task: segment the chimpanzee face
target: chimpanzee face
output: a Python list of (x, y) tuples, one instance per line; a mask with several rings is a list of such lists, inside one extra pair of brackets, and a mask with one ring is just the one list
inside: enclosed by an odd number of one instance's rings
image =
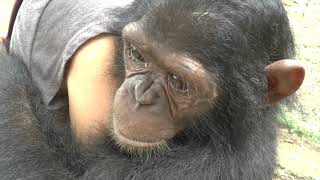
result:
[(197, 60), (173, 48), (166, 47), (161, 43), (154, 40), (145, 33), (140, 22), (135, 22), (126, 26), (123, 32), (124, 40), (124, 57), (126, 72), (126, 77), (124, 82), (117, 92), (114, 103), (114, 110), (113, 127), (114, 135), (118, 143), (126, 147), (142, 149), (156, 148), (165, 145), (167, 140), (173, 137), (180, 131), (193, 125), (192, 117), (207, 111), (218, 93), (213, 79)]

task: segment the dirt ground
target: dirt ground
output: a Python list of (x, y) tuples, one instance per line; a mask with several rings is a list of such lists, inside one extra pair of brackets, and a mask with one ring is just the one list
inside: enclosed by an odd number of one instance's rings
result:
[[(320, 0), (284, 0), (288, 14), (293, 31), (294, 31), (298, 54), (297, 58), (301, 60), (305, 66), (306, 70), (306, 79), (299, 92), (301, 98), (301, 102), (305, 109), (306, 118), (303, 118), (295, 123), (300, 126), (312, 131), (314, 135), (320, 137), (320, 101), (319, 97), (320, 89), (320, 63), (319, 59), (320, 55)], [(280, 180), (310, 180), (320, 180), (320, 145), (310, 141), (306, 138), (289, 133), (287, 129), (281, 129), (279, 132), (279, 138), (278, 157), (279, 165), (275, 179)]]
[(276, 172), (275, 180), (320, 180), (320, 145), (310, 142), (307, 138), (301, 137), (297, 135), (289, 133), (288, 129), (280, 129), (279, 132), (278, 160), (278, 168)]

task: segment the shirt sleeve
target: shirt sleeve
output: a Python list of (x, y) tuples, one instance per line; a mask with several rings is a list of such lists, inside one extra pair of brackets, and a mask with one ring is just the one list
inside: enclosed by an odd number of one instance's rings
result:
[(118, 21), (115, 9), (120, 8), (130, 3), (131, 0), (124, 1), (98, 0), (48, 0), (44, 1), (30, 0), (24, 1), (18, 14), (14, 29), (13, 38), (11, 42), (10, 50), (22, 58), (26, 64), (33, 81), (40, 91), (44, 102), (50, 109), (56, 109), (66, 105), (66, 99), (57, 95), (62, 83), (64, 75), (65, 67), (68, 61), (80, 46), (89, 39), (103, 33), (112, 33), (118, 31), (117, 26)]

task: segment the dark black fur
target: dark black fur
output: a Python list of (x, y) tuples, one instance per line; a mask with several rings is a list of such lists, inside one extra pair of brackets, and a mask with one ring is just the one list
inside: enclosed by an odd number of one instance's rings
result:
[(36, 179), (55, 178), (59, 179), (69, 173), (56, 158), (52, 153), (53, 149), (48, 146), (46, 134), (40, 130), (39, 120), (35, 117), (33, 104), (32, 101), (37, 95), (33, 93), (34, 91), (25, 66), (21, 61), (15, 58), (8, 56), (3, 45), (1, 45), (0, 50), (1, 51), (0, 58), (0, 134), (0, 179)]
[[(41, 102), (37, 89), (33, 87), (25, 67), (19, 60), (7, 56), (3, 47), (1, 52), (0, 71), (0, 177), (4, 179), (15, 179), (19, 178), (36, 179), (126, 179), (217, 179), (225, 180), (232, 179), (272, 179), (275, 164), (276, 144), (276, 128), (275, 124), (278, 114), (278, 106), (266, 105), (265, 95), (267, 91), (266, 76), (263, 69), (266, 65), (278, 59), (292, 58), (294, 54), (293, 40), (285, 11), (280, 0), (172, 0), (141, 0), (134, 3), (130, 8), (114, 11), (120, 14), (119, 33), (125, 24), (138, 20), (146, 14), (145, 29), (154, 36), (154, 40), (186, 53), (198, 59), (208, 71), (214, 74), (223, 93), (207, 114), (199, 116), (200, 121), (191, 129), (187, 129), (169, 142), (170, 150), (164, 153), (154, 154), (149, 157), (131, 156), (121, 152), (106, 138), (81, 148), (73, 139), (70, 133), (67, 114), (68, 110), (64, 109), (54, 112), (47, 111)], [(174, 36), (170, 37), (170, 42), (163, 32), (173, 32)], [(183, 25), (183, 29), (177, 34), (175, 26)], [(191, 12), (195, 16), (184, 16)]]

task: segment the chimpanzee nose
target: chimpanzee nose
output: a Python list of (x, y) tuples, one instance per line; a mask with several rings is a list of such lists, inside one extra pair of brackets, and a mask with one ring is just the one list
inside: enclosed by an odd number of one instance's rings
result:
[(139, 81), (135, 87), (135, 96), (136, 102), (140, 104), (141, 105), (151, 105), (155, 103), (160, 96), (159, 94), (160, 88), (152, 79), (147, 78), (145, 79), (139, 80)]

